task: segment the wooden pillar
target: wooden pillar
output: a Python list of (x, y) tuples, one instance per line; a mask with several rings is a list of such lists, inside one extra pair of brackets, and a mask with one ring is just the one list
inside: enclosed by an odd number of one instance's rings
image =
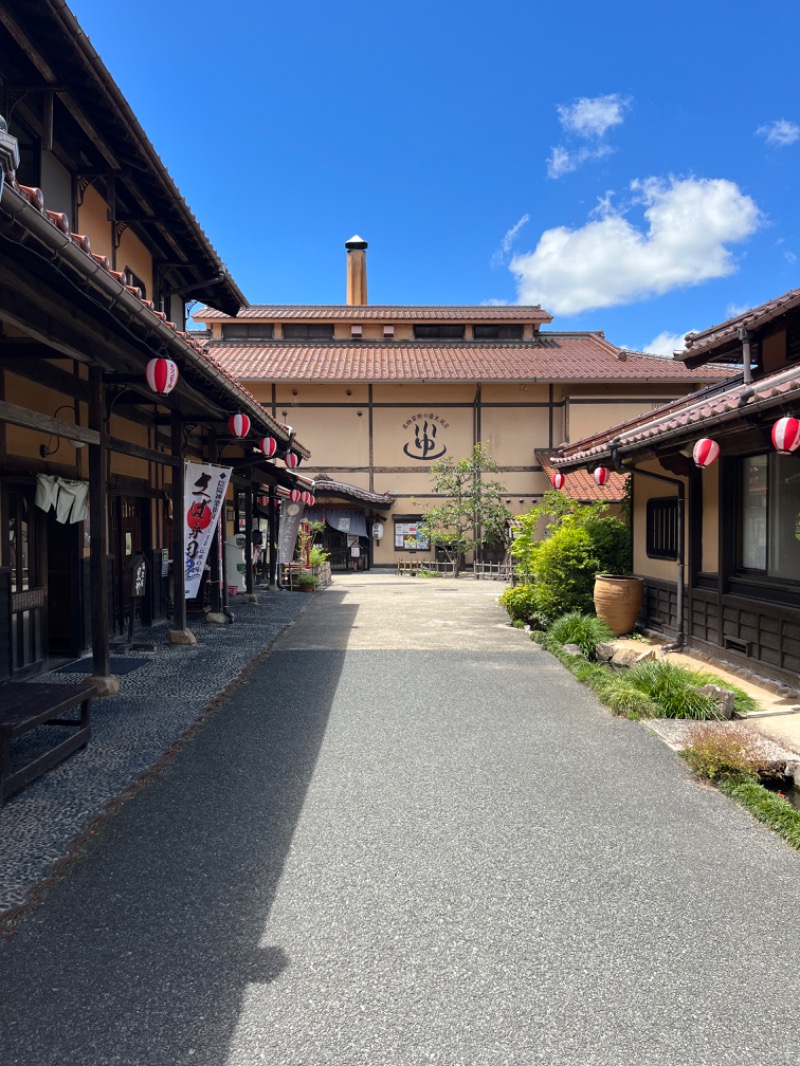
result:
[(100, 433), (100, 442), (96, 445), (89, 445), (89, 459), (91, 626), (93, 665), (93, 679), (105, 679), (111, 676), (109, 646), (110, 624), (109, 599), (109, 580), (106, 556), (107, 546), (107, 440), (104, 379), (102, 368), (90, 367), (90, 394), (89, 421), (90, 427)]
[(253, 531), (253, 516), (254, 496), (252, 482), (247, 487), (245, 494), (245, 558), (246, 568), (245, 575), (246, 579), (245, 586), (247, 594), (253, 594), (254, 588), (253, 565), (252, 567), (253, 553), (252, 535)]
[(277, 552), (276, 547), (278, 536), (277, 505), (277, 495), (275, 487), (271, 485), (268, 492), (269, 505), (268, 510), (268, 546), (269, 550), (268, 563), (268, 582), (270, 589), (276, 589), (277, 561)]
[(173, 411), (171, 423), (171, 448), (173, 456), (179, 460), (178, 465), (172, 468), (173, 540), (172, 547), (173, 569), (173, 622), (175, 631), (185, 631), (187, 622), (185, 588), (185, 541), (183, 437), (181, 416)]

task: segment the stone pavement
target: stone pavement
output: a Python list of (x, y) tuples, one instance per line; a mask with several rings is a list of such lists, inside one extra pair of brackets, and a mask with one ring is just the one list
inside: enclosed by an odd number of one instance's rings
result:
[[(112, 669), (126, 669), (132, 663), (139, 664), (132, 672), (122, 674), (120, 695), (109, 699), (95, 699), (92, 704), (92, 736), (89, 745), (10, 799), (0, 810), (0, 916), (17, 907), (74, 849), (74, 843), (108, 807), (152, 769), (179, 738), (193, 727), (219, 696), (307, 605), (308, 597), (289, 593), (264, 591), (258, 605), (235, 605), (233, 625), (213, 626), (189, 619), (199, 643), (185, 648), (167, 644), (168, 623), (135, 631), (136, 644), (152, 644), (153, 651), (135, 651), (112, 657)], [(42, 727), (14, 744), (16, 757), (28, 761), (37, 751), (64, 739), (56, 727)], [(38, 679), (49, 683), (76, 684), (86, 680), (87, 673), (55, 671)]]
[(550, 656), (506, 624), (491, 583), (427, 581), (365, 573), (342, 579), (316, 598), (167, 766), (121, 808), (0, 948), (0, 1041), (4, 1065), (252, 1066), (256, 1064), (576, 1066), (797, 1066), (798, 1056), (800, 857), (722, 795), (698, 783), (679, 759), (643, 727), (612, 716)]

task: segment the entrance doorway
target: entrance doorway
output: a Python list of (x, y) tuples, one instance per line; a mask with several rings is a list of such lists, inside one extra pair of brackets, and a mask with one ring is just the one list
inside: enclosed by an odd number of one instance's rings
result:
[(83, 534), (83, 523), (65, 524), (57, 522), (54, 513), (50, 512), (46, 519), (47, 599), (47, 658), (60, 657), (76, 658), (84, 647), (82, 599), (83, 595), (81, 576), (81, 541)]
[(147, 625), (152, 621), (151, 580), (145, 580), (145, 596), (137, 598), (132, 597), (132, 557), (140, 553), (144, 554), (149, 567), (152, 561), (151, 542), (150, 499), (145, 497), (115, 496), (111, 502), (111, 544), (115, 560), (114, 623), (116, 633), (125, 633), (129, 630), (130, 615), (133, 610), (134, 628), (139, 625)]

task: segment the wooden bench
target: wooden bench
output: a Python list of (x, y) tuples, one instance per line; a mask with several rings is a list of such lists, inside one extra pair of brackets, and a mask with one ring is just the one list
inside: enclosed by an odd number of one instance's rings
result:
[[(90, 738), (90, 700), (95, 694), (94, 684), (67, 685), (11, 681), (0, 685), (0, 807), (10, 795), (24, 787), (88, 742)], [(11, 742), (41, 725), (66, 727), (72, 735), (12, 773), (11, 768)], [(80, 717), (75, 719), (59, 717), (80, 704)]]

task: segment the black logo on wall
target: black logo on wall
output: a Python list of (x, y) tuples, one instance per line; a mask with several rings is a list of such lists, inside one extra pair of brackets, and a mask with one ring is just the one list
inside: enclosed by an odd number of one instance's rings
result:
[(402, 449), (409, 458), (425, 461), (433, 461), (445, 455), (447, 451), (446, 445), (437, 440), (439, 425), (446, 430), (450, 426), (440, 417), (433, 414), (417, 414), (403, 424), (404, 430), (413, 427), (412, 439), (406, 442)]

